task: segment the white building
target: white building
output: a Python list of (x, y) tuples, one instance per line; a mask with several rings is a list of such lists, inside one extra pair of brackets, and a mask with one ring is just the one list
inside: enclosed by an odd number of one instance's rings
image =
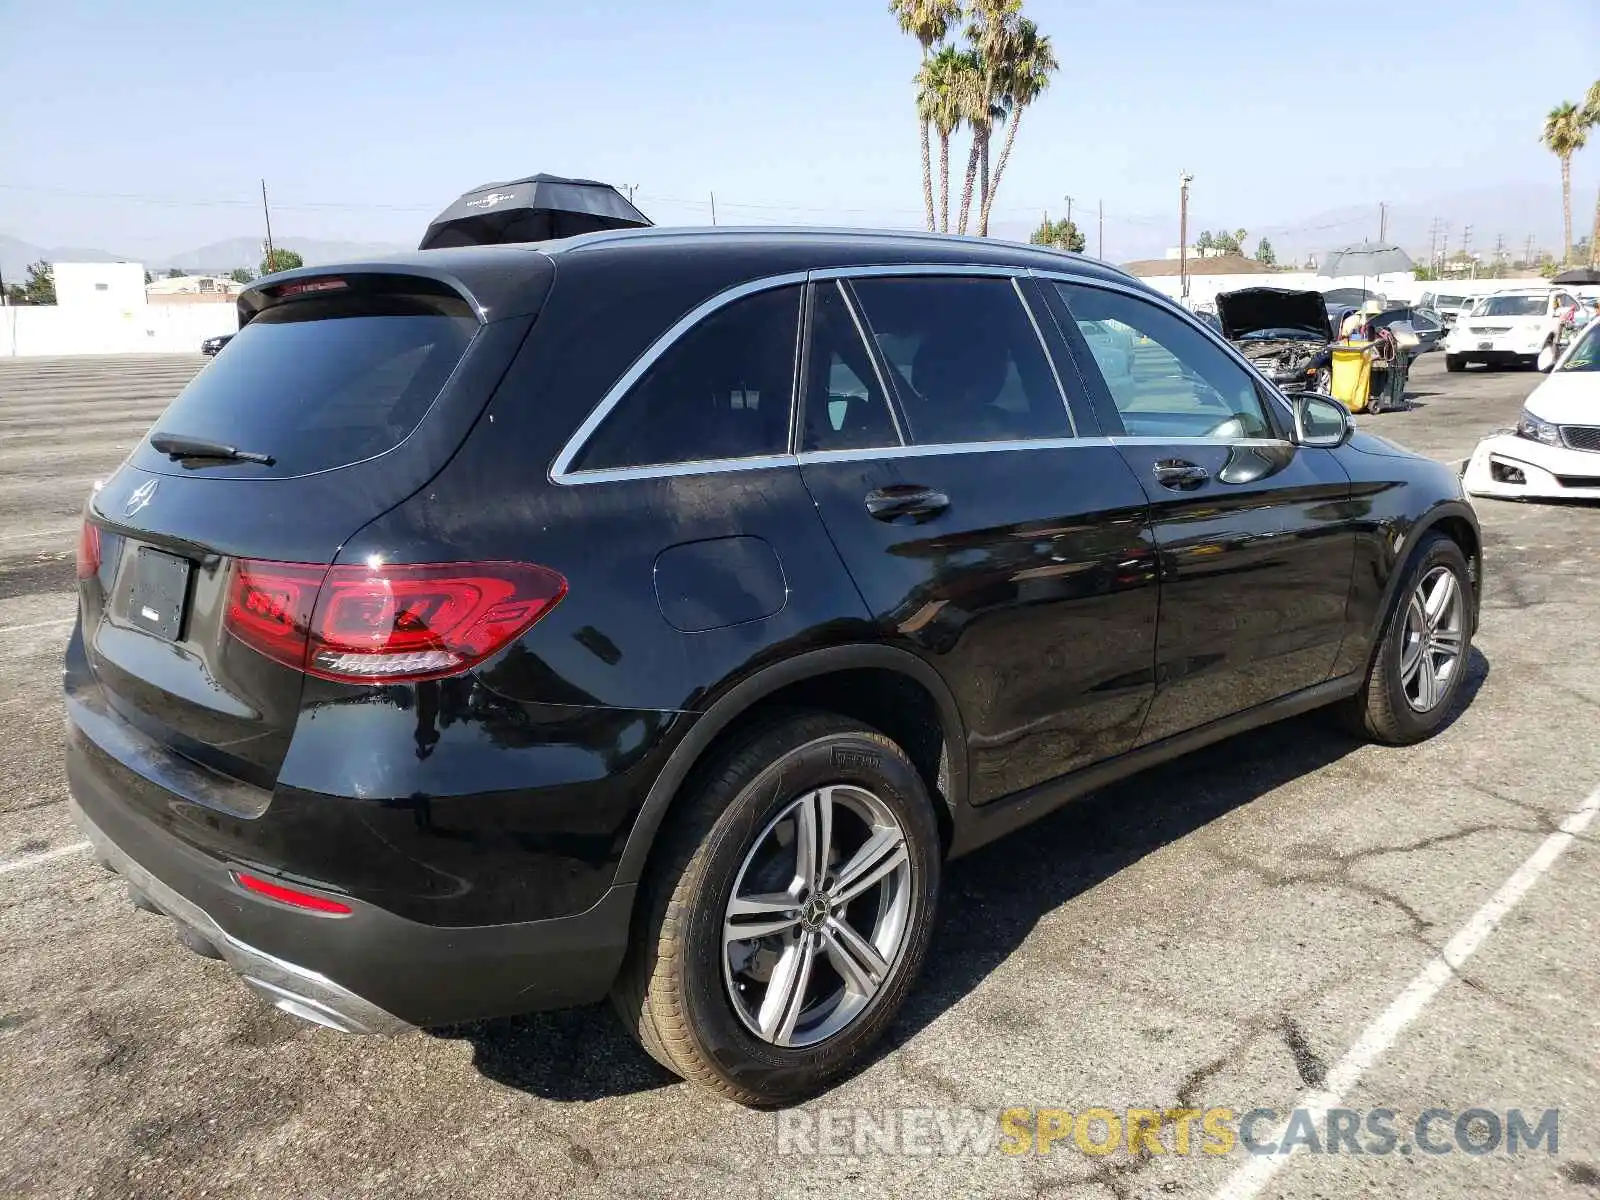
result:
[(57, 306), (64, 309), (132, 311), (143, 308), (145, 301), (143, 264), (130, 262), (62, 263), (52, 264)]
[(182, 295), (214, 295), (220, 297), (237, 295), (246, 286), (225, 276), (196, 275), (157, 279), (144, 286), (145, 293), (153, 301), (165, 296)]

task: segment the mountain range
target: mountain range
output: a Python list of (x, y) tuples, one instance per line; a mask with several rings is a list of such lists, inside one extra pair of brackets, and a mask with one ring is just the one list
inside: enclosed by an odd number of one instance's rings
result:
[[(236, 237), (164, 256), (131, 256), (93, 248), (71, 247), (44, 247), (0, 233), (0, 276), (8, 283), (22, 283), (28, 264), (39, 261), (71, 262), (141, 261), (151, 273), (160, 276), (175, 267), (192, 274), (207, 272), (225, 274), (242, 265), (256, 271), (263, 257), (260, 238)], [(393, 243), (335, 241), (292, 237), (275, 239), (277, 247), (298, 251), (308, 266), (395, 254), (411, 247)]]

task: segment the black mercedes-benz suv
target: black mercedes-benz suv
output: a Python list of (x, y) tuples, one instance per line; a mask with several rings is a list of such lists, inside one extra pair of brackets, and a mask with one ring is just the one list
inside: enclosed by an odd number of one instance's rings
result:
[(79, 544), (80, 611), (65, 663), (69, 775), (77, 820), (138, 905), (168, 915), (192, 949), (222, 959), (278, 1008), (347, 1032), (389, 1032), (592, 1001), (608, 996), (647, 1050), (674, 1071), (746, 1103), (782, 1103), (814, 1092), (861, 1064), (910, 989), (929, 942), (942, 864), (1116, 777), (1279, 717), (1330, 704), (1369, 738), (1405, 744), (1436, 731), (1460, 693), (1479, 607), (1480, 532), (1453, 472), (1357, 431), (1332, 400), (1281, 394), (1208, 327), (1126, 275), (1086, 258), (989, 241), (870, 233), (646, 229), (526, 245), (449, 249), (271, 276), (240, 295), (241, 330), (89, 502)]

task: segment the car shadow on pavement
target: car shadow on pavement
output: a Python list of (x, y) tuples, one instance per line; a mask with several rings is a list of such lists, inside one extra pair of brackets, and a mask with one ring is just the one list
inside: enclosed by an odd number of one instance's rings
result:
[[(1363, 746), (1324, 711), (1312, 713), (1239, 735), (1082, 797), (1028, 828), (1025, 835), (1004, 838), (945, 868), (939, 921), (920, 977), (881, 1046), (861, 1064), (864, 1069), (907, 1042), (974, 989), (1018, 948), (1041, 918), (1135, 862), (1294, 779), (1335, 762)], [(434, 1035), (471, 1042), (474, 1066), (490, 1080), (551, 1101), (582, 1101), (643, 1092), (679, 1082), (636, 1046), (607, 1004), (433, 1030)], [(1480, 651), (1473, 647), (1464, 684), (1444, 727), (1452, 725), (1486, 680), (1490, 664)]]

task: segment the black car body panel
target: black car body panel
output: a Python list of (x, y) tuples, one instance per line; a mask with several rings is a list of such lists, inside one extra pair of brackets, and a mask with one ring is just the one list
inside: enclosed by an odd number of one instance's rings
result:
[[(270, 277), (243, 293), (241, 342), (207, 373), (245, 359), (254, 320), (329, 280), (391, 276), (449, 290), (479, 326), (438, 395), (389, 449), (327, 469), (167, 457), (144, 443), (88, 504), (100, 562), (80, 587), (80, 619), (66, 658), (70, 783), (98, 836), (242, 942), (356, 992), (408, 1023), (428, 1024), (593, 1000), (606, 992), (628, 939), (634, 893), (662, 825), (708, 755), (769, 709), (828, 704), (890, 734), (926, 774), (951, 852), (965, 851), (1102, 781), (1205, 741), (1355, 690), (1409, 547), (1431, 526), (1476, 545), (1476, 524), (1452, 473), (1360, 435), (1335, 450), (1294, 445), (1287, 402), (1250, 373), (1227, 343), (1147, 287), (1090, 259), (997, 242), (832, 232), (657, 230), (596, 234), (555, 243), (436, 251)], [(818, 295), (851, 296), (857, 274), (1003, 279), (1061, 396), (1060, 437), (812, 451), (801, 443), (807, 417), (851, 402), (811, 368)], [(363, 681), (305, 673), (264, 657), (230, 632), (228, 590), (241, 564), (263, 560), (327, 572), (425, 564), (530, 563), (560, 574), (566, 592), (531, 626), (472, 667), (436, 678)], [(768, 295), (791, 331), (784, 385), (738, 383), (738, 408), (765, 422), (791, 381), (796, 395), (777, 453), (738, 459), (590, 469), (581, 456), (643, 371), (713, 314), (750, 295)], [(1239, 438), (1172, 427), (1153, 437), (1123, 427), (1097, 360), (1055, 287), (1063, 280), (1133, 300), (1178, 322), (1258, 389), (1266, 424)], [(127, 615), (143, 551), (187, 561), (189, 586), (176, 635), (160, 636)], [(240, 890), (239, 869), (336, 899), (353, 911), (339, 918), (296, 912)], [(862, 374), (895, 379), (887, 343), (862, 324)], [(1204, 472), (1193, 491), (1158, 482), (1173, 459)], [(903, 381), (885, 389), (897, 422), (920, 401)], [(1130, 378), (1149, 373), (1149, 352), (1131, 341)], [(925, 509), (883, 507), (922, 494), (938, 498)]]

